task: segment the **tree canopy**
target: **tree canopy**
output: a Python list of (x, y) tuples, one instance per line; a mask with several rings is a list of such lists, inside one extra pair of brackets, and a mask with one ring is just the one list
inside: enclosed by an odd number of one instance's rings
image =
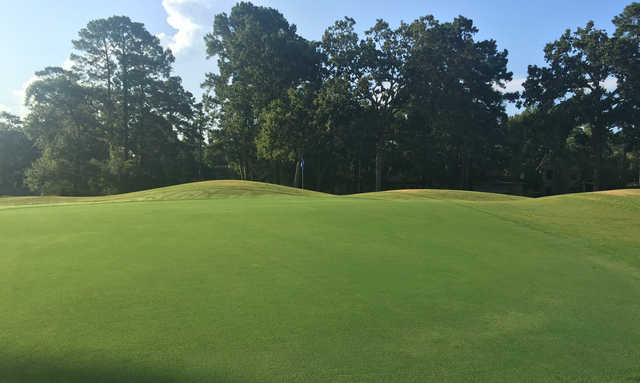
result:
[[(508, 69), (508, 54), (494, 39), (480, 39), (474, 21), (463, 16), (442, 22), (430, 14), (393, 26), (381, 18), (359, 35), (356, 20), (346, 16), (328, 27), (318, 42), (301, 37), (296, 28), (278, 10), (240, 1), (229, 12), (216, 15), (205, 39), (206, 55), (217, 63), (203, 76), (204, 99), (198, 103), (173, 72), (174, 55), (144, 25), (121, 15), (90, 21), (72, 42), (71, 68), (44, 67), (26, 93), (27, 114), (22, 119), (5, 113), (0, 116), (0, 194), (28, 194), (92, 195), (124, 192), (202, 179), (235, 178), (301, 186), (301, 160), (305, 158), (305, 187), (327, 192), (348, 193), (397, 188), (449, 188), (537, 195), (621, 187), (640, 183), (640, 3), (632, 3), (613, 19), (613, 34), (589, 21), (574, 30), (567, 30), (544, 48), (545, 66), (530, 66), (522, 95), (504, 89), (513, 76)], [(512, 101), (525, 108), (520, 114), (508, 117), (505, 106)]]

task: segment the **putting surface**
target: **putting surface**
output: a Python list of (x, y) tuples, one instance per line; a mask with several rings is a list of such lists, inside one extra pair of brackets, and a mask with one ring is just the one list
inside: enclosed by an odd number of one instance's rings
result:
[[(54, 200), (0, 200), (0, 325), (0, 382), (289, 382), (640, 382), (640, 194), (636, 191), (571, 195), (539, 199), (471, 197), (437, 191), (416, 192), (416, 198), (386, 194), (337, 197), (314, 193), (254, 191), (259, 185), (241, 185), (235, 192), (219, 183), (175, 187), (162, 198), (150, 190), (142, 202), (133, 198), (114, 200)], [(187, 192), (194, 188), (224, 190), (195, 195)]]

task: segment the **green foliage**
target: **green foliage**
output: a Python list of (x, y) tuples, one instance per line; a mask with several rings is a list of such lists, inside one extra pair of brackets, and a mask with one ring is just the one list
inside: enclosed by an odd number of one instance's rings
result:
[[(505, 117), (503, 101), (514, 96), (505, 96), (492, 85), (512, 79), (506, 68), (507, 52), (498, 51), (495, 41), (473, 41), (477, 30), (469, 19), (461, 17), (450, 23), (439, 24), (431, 15), (394, 29), (381, 19), (360, 38), (354, 28), (356, 20), (346, 17), (327, 29), (314, 54), (307, 51), (315, 44), (300, 45), (297, 54), (288, 54), (289, 50), (269, 48), (273, 44), (281, 48), (288, 41), (300, 41), (294, 30), (276, 10), (239, 3), (230, 15), (222, 14), (216, 17), (213, 33), (207, 36), (209, 55), (218, 57), (219, 74), (209, 74), (205, 85), (216, 94), (208, 99), (210, 114), (216, 120), (215, 143), (225, 151), (243, 179), (258, 176), (247, 169), (257, 169), (257, 161), (264, 160), (274, 163), (276, 168), (285, 167), (298, 173), (296, 162), (303, 156), (311, 159), (312, 187), (322, 190), (356, 191), (373, 184), (378, 191), (383, 185), (383, 179), (406, 169), (413, 178), (412, 168), (421, 166), (419, 185), (444, 184), (470, 188), (472, 184), (472, 164), (476, 164), (477, 178), (483, 177), (482, 168), (492, 162), (479, 160), (490, 157)], [(313, 72), (301, 71), (293, 60), (284, 72), (269, 65), (290, 56), (321, 58), (320, 66), (300, 66)], [(447, 175), (426, 176), (431, 168), (441, 168), (444, 161)], [(460, 180), (451, 175), (460, 172), (465, 174)], [(280, 27), (275, 39), (273, 24)], [(276, 180), (263, 174), (263, 179)]]
[(241, 179), (255, 179), (259, 168), (256, 142), (260, 129), (258, 123), (262, 110), (276, 100), (286, 95), (288, 89), (316, 78), (319, 59), (312, 44), (296, 34), (296, 26), (291, 24), (275, 9), (255, 6), (250, 3), (242, 2), (234, 6), (230, 15), (220, 14), (215, 17), (213, 32), (205, 37), (209, 57), (217, 56), (219, 74), (208, 73), (204, 85), (214, 96), (205, 98), (207, 106), (216, 122), (218, 128), (214, 134), (214, 143), (223, 147), (227, 155), (227, 160), (237, 169)]
[[(300, 186), (300, 158), (306, 158), (306, 187), (340, 194), (398, 188), (453, 188), (471, 190), (499, 190), (496, 185), (508, 185), (512, 193), (542, 194), (619, 187), (640, 180), (640, 75), (639, 3), (632, 3), (613, 19), (616, 29), (612, 36), (589, 21), (583, 28), (567, 31), (545, 47), (545, 67), (530, 66), (523, 96), (504, 90), (513, 75), (507, 70), (508, 54), (492, 39), (480, 40), (473, 20), (460, 16), (443, 23), (430, 14), (393, 27), (380, 18), (360, 37), (355, 20), (346, 16), (327, 28), (320, 41), (306, 41), (278, 10), (241, 1), (229, 12), (214, 16), (213, 30), (205, 38), (208, 57), (217, 59), (217, 72), (207, 73), (203, 85), (206, 91), (200, 104), (182, 86), (180, 78), (172, 75), (173, 54), (140, 24), (122, 15), (90, 21), (73, 42), (72, 69), (45, 68), (28, 94), (27, 104), (30, 109), (23, 128), (35, 151), (15, 129), (3, 136), (0, 145), (12, 145), (0, 177), (3, 193), (24, 193), (26, 184), (34, 193), (75, 195), (116, 193), (209, 178), (237, 178)], [(515, 101), (528, 108), (520, 117), (506, 118), (505, 103)], [(545, 170), (559, 175), (550, 184), (542, 178)]]
[(430, 15), (419, 19), (404, 27), (411, 43), (411, 53), (407, 59), (407, 100), (405, 110), (407, 128), (403, 138), (406, 142), (412, 161), (421, 163), (416, 170), (423, 185), (446, 185), (469, 189), (497, 168), (495, 146), (504, 144), (504, 133), (506, 118), (504, 102), (514, 96), (509, 94), (503, 95), (494, 85), (511, 80), (512, 74), (507, 71), (507, 51), (498, 51), (496, 42), (492, 40), (475, 41), (474, 37), (478, 31), (470, 19), (459, 17), (448, 23), (440, 23)]
[(47, 68), (37, 74), (39, 79), (28, 89), (26, 102), (31, 110), (25, 121), (25, 130), (42, 154), (27, 172), (27, 183), (33, 191), (44, 194), (87, 195), (121, 192), (193, 180), (202, 176), (201, 163), (206, 121), (202, 118), (201, 106), (195, 104), (193, 96), (182, 87), (180, 78), (171, 75), (172, 53), (160, 46), (159, 40), (145, 29), (143, 24), (134, 22), (122, 15), (92, 21), (79, 32), (79, 39), (72, 41), (76, 52), (71, 55), (74, 65), (69, 71), (58, 68)]
[(621, 128), (620, 135), (624, 144), (624, 155), (628, 161), (628, 168), (635, 173), (631, 176), (640, 186), (640, 127), (639, 123), (640, 119), (640, 63), (640, 29), (639, 25), (640, 15), (640, 3), (634, 2), (625, 8), (623, 12), (614, 18), (613, 22), (616, 27), (613, 59), (614, 63), (613, 67), (618, 80), (618, 89), (620, 97), (616, 110), (618, 123)]
[(75, 74), (58, 68), (48, 68), (37, 75), (41, 78), (27, 89), (27, 102), (30, 108), (30, 112), (25, 121), (25, 131), (42, 154), (26, 173), (26, 182), (31, 190), (40, 194), (85, 195), (99, 194), (102, 189), (100, 174), (94, 161), (105, 161), (107, 148), (106, 141), (91, 104), (92, 90), (79, 85)]
[(3, 111), (0, 115), (0, 195), (14, 195), (27, 194), (28, 190), (24, 182), (24, 172), (36, 158), (38, 153), (32, 142), (25, 133), (20, 118)]
[(311, 129), (313, 125), (311, 115), (314, 92), (310, 87), (303, 87), (296, 89), (290, 89), (286, 97), (273, 101), (267, 108), (263, 109), (260, 119), (261, 129), (256, 140), (258, 155), (267, 159), (288, 162), (294, 162), (303, 157), (306, 147), (310, 147), (314, 140), (314, 135)]
[(554, 114), (561, 114), (574, 125), (589, 125), (592, 131), (591, 138), (594, 188), (599, 189), (603, 186), (602, 178), (603, 158), (607, 140), (615, 123), (612, 111), (618, 91), (607, 90), (602, 84), (614, 74), (611, 57), (614, 43), (604, 30), (595, 28), (594, 23), (590, 22), (583, 28), (578, 28), (572, 33), (569, 29), (556, 41), (548, 44), (545, 48), (545, 58), (549, 65), (544, 68), (529, 66), (529, 76), (525, 84), (525, 97), (527, 105), (535, 105)]

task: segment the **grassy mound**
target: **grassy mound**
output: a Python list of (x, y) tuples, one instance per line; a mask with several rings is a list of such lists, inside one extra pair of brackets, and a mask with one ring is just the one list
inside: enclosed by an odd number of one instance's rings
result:
[(300, 191), (260, 184), (247, 191), (246, 184), (190, 184), (104, 199), (113, 203), (69, 203), (65, 205), (0, 210), (0, 382), (306, 382), (519, 382), (633, 382), (640, 378), (640, 196), (637, 192), (595, 193), (535, 199), (466, 200), (456, 193), (444, 195), (438, 203), (425, 203), (425, 198), (396, 200), (381, 192), (372, 198), (338, 198), (313, 192), (313, 198), (299, 198)]
[(527, 199), (524, 197), (502, 194), (455, 190), (433, 189), (406, 189), (404, 190), (395, 190), (378, 192), (356, 194), (352, 197), (365, 198), (399, 200), (450, 200), (473, 201), (513, 201)]
[(0, 208), (30, 205), (83, 203), (154, 201), (185, 200), (194, 200), (256, 196), (303, 196), (307, 197), (318, 196), (326, 196), (326, 194), (312, 191), (265, 183), (248, 181), (223, 180), (188, 183), (142, 191), (109, 196), (87, 197), (66, 197), (54, 196), (32, 197), (8, 197), (0, 198)]

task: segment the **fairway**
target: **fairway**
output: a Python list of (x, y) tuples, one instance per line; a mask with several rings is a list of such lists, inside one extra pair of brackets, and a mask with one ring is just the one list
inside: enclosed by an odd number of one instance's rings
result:
[(235, 181), (217, 181), (176, 186), (119, 196), (88, 198), (0, 198), (0, 383), (79, 382), (548, 382), (640, 382), (640, 190), (579, 194), (533, 199), (481, 193), (444, 191), (401, 191), (335, 196), (264, 184)]

